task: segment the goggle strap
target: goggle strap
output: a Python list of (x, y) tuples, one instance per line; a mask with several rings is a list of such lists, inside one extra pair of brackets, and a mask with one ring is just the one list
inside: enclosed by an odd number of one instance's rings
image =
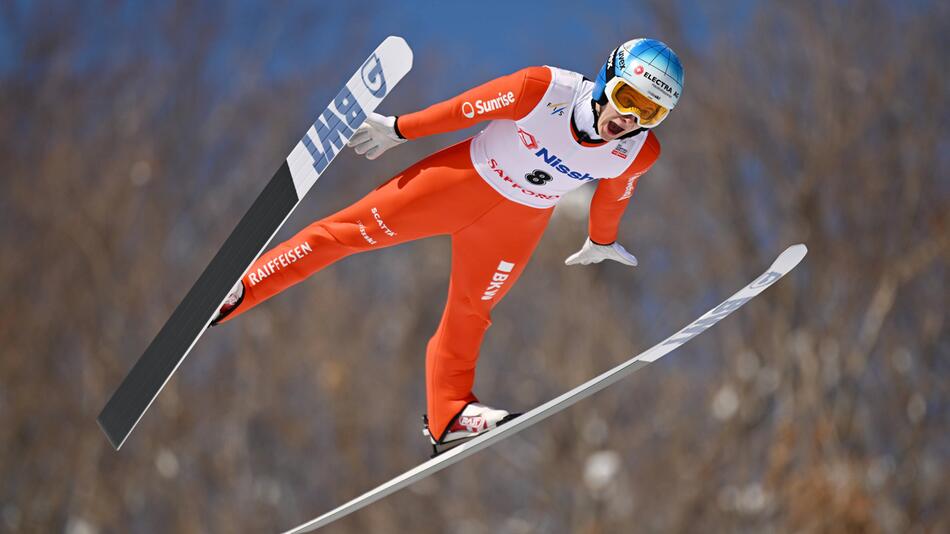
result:
[(609, 54), (605, 66), (604, 90), (602, 96), (596, 101), (602, 105), (606, 105), (608, 100), (607, 85), (615, 76), (616, 60), (617, 53), (620, 51), (620, 47), (617, 47)]

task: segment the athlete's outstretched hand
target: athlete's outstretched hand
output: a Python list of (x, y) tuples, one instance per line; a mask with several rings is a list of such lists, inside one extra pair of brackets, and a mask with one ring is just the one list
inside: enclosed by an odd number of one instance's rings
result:
[(571, 265), (577, 264), (588, 265), (592, 263), (599, 263), (607, 258), (630, 266), (637, 266), (638, 262), (637, 258), (625, 250), (623, 246), (615, 242), (609, 245), (599, 245), (594, 243), (588, 238), (585, 242), (581, 250), (567, 258), (564, 264)]
[(407, 140), (398, 136), (394, 127), (396, 118), (391, 116), (385, 116), (372, 112), (367, 117), (365, 121), (354, 133), (347, 144), (359, 155), (364, 155), (369, 159), (373, 160), (387, 150)]

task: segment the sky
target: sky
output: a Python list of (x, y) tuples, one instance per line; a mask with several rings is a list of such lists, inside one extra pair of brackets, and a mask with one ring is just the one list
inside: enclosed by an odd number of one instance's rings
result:
[[(274, 59), (274, 71), (301, 67), (300, 57), (318, 58), (329, 44), (344, 42), (360, 56), (389, 34), (402, 35), (415, 50), (441, 58), (452, 58), (453, 69), (512, 71), (529, 64), (547, 62), (584, 72), (595, 72), (600, 65), (591, 65), (591, 58), (602, 58), (616, 44), (637, 36), (655, 36), (653, 15), (639, 2), (604, 4), (589, 2), (517, 2), (484, 1), (477, 4), (413, 0), (396, 2), (257, 2), (243, 0), (231, 2), (201, 3), (200, 9), (210, 13), (216, 29), (226, 32), (225, 48), (238, 52), (245, 46), (256, 46), (274, 41), (282, 54)], [(108, 53), (118, 53), (123, 45), (161, 33), (161, 25), (169, 23), (159, 12), (176, 11), (174, 24), (192, 25), (189, 14), (194, 8), (169, 8), (169, 4), (134, 1), (124, 3), (85, 1), (79, 14), (66, 15), (95, 37), (95, 43)], [(26, 18), (56, 20), (69, 5), (20, 2), (7, 5), (11, 12), (0, 12), (0, 69), (7, 68), (21, 56), (27, 36), (17, 31)], [(694, 9), (683, 10), (695, 20), (690, 31), (699, 37), (704, 34), (701, 14)], [(355, 23), (361, 34), (343, 33), (353, 30)]]

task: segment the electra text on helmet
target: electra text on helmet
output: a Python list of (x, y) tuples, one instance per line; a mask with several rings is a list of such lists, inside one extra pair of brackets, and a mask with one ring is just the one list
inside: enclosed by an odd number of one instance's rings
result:
[(655, 85), (663, 89), (667, 93), (675, 98), (679, 98), (679, 92), (675, 91), (669, 84), (645, 70), (642, 74), (643, 77), (651, 81)]

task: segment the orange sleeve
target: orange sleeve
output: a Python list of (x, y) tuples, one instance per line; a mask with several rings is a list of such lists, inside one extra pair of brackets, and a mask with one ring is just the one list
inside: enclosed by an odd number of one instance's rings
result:
[(486, 120), (503, 119), (517, 120), (527, 115), (540, 101), (551, 83), (552, 72), (548, 67), (536, 66), (526, 68), (506, 76), (501, 77), (469, 90), (453, 98), (433, 105), (423, 110), (398, 117), (396, 125), (398, 133), (407, 139), (412, 139), (462, 129)]
[(637, 156), (628, 168), (619, 176), (599, 181), (591, 202), (589, 220), (589, 237), (596, 244), (606, 245), (616, 241), (620, 221), (631, 198), (640, 176), (646, 172), (660, 156), (660, 144), (652, 130)]

